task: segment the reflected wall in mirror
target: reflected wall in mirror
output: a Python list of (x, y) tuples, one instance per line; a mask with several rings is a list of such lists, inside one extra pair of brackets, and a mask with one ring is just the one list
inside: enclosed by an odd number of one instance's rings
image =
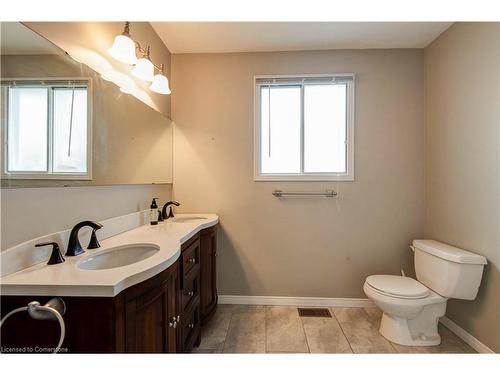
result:
[(163, 184), (172, 182), (172, 128), (170, 120), (132, 96), (123, 92), (114, 84), (105, 80), (90, 68), (71, 59), (68, 54), (44, 38), (18, 22), (1, 23), (1, 67), (2, 187), (66, 186), (125, 184)]

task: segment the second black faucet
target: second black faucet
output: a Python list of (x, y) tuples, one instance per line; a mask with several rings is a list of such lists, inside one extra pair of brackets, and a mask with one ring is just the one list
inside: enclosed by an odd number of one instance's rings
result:
[(164, 220), (167, 220), (169, 218), (173, 218), (174, 216), (173, 209), (171, 206), (170, 209), (167, 215), (167, 208), (172, 205), (179, 206), (181, 204), (176, 201), (168, 201), (168, 202), (164, 204), (162, 211), (162, 216)]

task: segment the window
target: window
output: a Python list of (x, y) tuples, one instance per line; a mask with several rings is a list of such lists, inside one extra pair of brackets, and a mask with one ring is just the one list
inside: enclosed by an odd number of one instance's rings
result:
[(304, 180), (309, 181), (354, 180), (353, 159), (354, 75), (323, 75), (255, 77), (255, 170), (254, 179), (258, 181), (263, 180)]
[(2, 103), (6, 115), (2, 118), (4, 153), (3, 177), (29, 179), (91, 179), (90, 169), (91, 151), (88, 81), (18, 81), (2, 82)]

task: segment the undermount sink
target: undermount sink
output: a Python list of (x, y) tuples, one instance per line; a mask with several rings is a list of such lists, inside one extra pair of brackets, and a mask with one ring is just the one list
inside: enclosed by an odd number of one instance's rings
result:
[(150, 244), (132, 244), (123, 246), (115, 247), (98, 254), (86, 257), (79, 262), (77, 266), (82, 269), (89, 270), (102, 270), (120, 267), (132, 264), (146, 259), (156, 254), (159, 250), (158, 246)]
[(196, 220), (203, 220), (207, 219), (207, 217), (201, 216), (188, 216), (184, 217), (175, 217), (171, 219), (172, 222), (176, 222), (181, 223), (188, 222)]

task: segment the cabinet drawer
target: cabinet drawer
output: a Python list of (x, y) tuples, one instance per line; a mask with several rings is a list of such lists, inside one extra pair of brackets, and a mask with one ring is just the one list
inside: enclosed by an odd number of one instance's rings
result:
[(199, 305), (190, 311), (184, 314), (183, 317), (182, 334), (184, 346), (185, 351), (190, 352), (192, 349), (197, 336), (198, 336), (200, 329), (200, 314)]
[(193, 278), (195, 274), (199, 271), (200, 259), (200, 243), (199, 238), (186, 248), (182, 253), (182, 288), (184, 288), (184, 284), (186, 283), (188, 279)]
[(197, 300), (199, 299), (200, 291), (200, 279), (198, 275), (194, 275), (195, 277), (187, 279), (184, 284), (184, 286), (181, 292), (181, 301), (182, 313), (191, 305)]

